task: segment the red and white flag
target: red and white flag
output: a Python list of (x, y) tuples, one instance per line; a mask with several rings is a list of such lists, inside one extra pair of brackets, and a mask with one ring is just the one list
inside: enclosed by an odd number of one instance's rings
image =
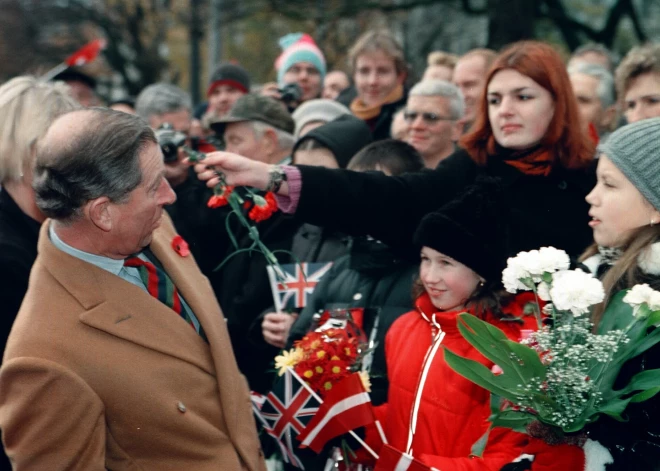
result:
[(101, 50), (105, 48), (106, 44), (105, 39), (96, 39), (88, 43), (68, 57), (66, 58), (65, 63), (69, 66), (80, 66), (93, 61), (99, 54)]
[(384, 444), (379, 453), (379, 458), (373, 471), (439, 471), (434, 468), (430, 467), (415, 459), (410, 455), (399, 451), (389, 445)]
[(344, 378), (334, 386), (326, 395), (323, 403), (316, 414), (297, 438), (301, 443), (301, 448), (308, 447), (319, 453), (327, 442), (333, 438), (347, 433), (357, 428), (373, 423), (375, 419), (370, 398), (363, 385), (358, 372)]

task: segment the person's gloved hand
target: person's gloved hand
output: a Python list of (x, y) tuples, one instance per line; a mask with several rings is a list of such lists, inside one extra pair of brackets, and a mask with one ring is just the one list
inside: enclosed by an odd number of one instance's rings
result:
[(581, 447), (574, 445), (549, 445), (541, 439), (530, 438), (530, 443), (523, 449), (523, 454), (514, 461), (502, 467), (500, 471), (566, 471), (605, 470), (605, 465), (613, 462), (611, 454), (597, 441), (589, 440)]

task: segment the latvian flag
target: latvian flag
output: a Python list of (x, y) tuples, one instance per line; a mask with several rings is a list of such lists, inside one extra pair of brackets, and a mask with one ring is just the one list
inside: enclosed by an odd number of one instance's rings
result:
[(439, 471), (434, 468), (427, 466), (419, 461), (414, 459), (411, 455), (406, 454), (399, 451), (389, 445), (385, 444), (381, 449), (379, 454), (379, 458), (373, 471)]
[(335, 384), (327, 394), (317, 413), (307, 425), (303, 432), (298, 437), (302, 448), (309, 447), (317, 453), (320, 453), (325, 444), (331, 439), (349, 432), (357, 428), (373, 423), (375, 419), (369, 395), (364, 389), (362, 382), (358, 373), (354, 373)]

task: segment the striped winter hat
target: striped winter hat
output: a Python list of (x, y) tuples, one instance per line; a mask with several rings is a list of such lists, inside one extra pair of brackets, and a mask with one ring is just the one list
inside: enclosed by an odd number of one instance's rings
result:
[(312, 37), (305, 33), (291, 33), (279, 39), (279, 44), (283, 51), (275, 62), (275, 67), (277, 71), (277, 81), (280, 86), (284, 85), (283, 80), (284, 74), (295, 64), (301, 62), (309, 62), (319, 71), (322, 81), (326, 73), (326, 62), (323, 54), (314, 41)]

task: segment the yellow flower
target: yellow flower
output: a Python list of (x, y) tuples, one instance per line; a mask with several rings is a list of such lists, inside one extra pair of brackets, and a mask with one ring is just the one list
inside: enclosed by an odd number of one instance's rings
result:
[(371, 392), (371, 384), (370, 380), (369, 375), (368, 373), (364, 371), (360, 371), (359, 373), (362, 384), (366, 392)]
[(289, 368), (294, 367), (297, 363), (301, 361), (303, 357), (303, 351), (299, 348), (295, 348), (288, 351), (283, 351), (282, 354), (275, 357), (275, 367), (278, 371), (279, 376), (283, 375), (285, 371)]

